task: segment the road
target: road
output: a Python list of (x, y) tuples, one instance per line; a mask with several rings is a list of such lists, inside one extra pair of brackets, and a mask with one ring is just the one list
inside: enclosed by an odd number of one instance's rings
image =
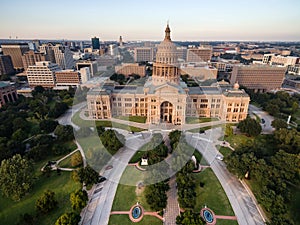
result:
[(250, 104), (249, 107), (248, 112), (250, 115), (254, 113), (255, 114), (260, 117), (261, 120), (262, 118), (266, 121), (265, 122), (263, 125), (261, 122), (262, 128), (262, 133), (267, 134), (271, 133), (275, 130), (271, 125), (271, 124), (274, 119), (275, 118), (271, 116), (266, 112), (259, 108), (255, 106)]
[[(152, 136), (149, 132), (142, 132), (141, 134), (137, 133), (133, 134), (127, 134), (126, 139), (125, 147), (119, 150), (111, 159), (103, 169), (100, 173), (108, 179), (105, 182), (95, 185), (88, 195), (90, 200), (87, 207), (83, 210), (81, 214), (82, 218), (81, 224), (86, 225), (107, 225), (109, 221), (110, 213), (112, 206), (115, 194), (121, 177), (124, 171), (127, 166), (129, 161), (134, 154), (141, 146), (150, 141)], [(106, 166), (110, 166), (112, 169), (106, 169)]]
[(69, 125), (73, 126), (74, 129), (78, 130), (79, 128), (79, 126), (75, 125), (71, 120), (72, 116), (81, 109), (86, 106), (86, 102), (85, 101), (76, 105), (73, 105), (72, 108), (68, 109), (63, 115), (58, 118), (57, 119), (58, 123), (62, 125)]
[(187, 142), (197, 149), (201, 153), (205, 159), (210, 165), (211, 168), (217, 177), (223, 188), (230, 202), (234, 212), (240, 225), (264, 225), (263, 219), (260, 214), (258, 209), (254, 201), (239, 180), (233, 175), (229, 173), (224, 162), (216, 159), (216, 155), (220, 154), (215, 146), (219, 136), (221, 128), (215, 128), (210, 130), (209, 130), (204, 134), (198, 134), (187, 132), (185, 133)]

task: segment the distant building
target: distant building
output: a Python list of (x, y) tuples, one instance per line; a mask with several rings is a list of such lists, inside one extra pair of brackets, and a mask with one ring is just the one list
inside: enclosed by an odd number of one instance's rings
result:
[(299, 63), (300, 63), (300, 58), (298, 57), (288, 56), (284, 56), (272, 54), (264, 54), (262, 61), (265, 64), (275, 65), (286, 66), (293, 66)]
[(121, 35), (119, 38), (119, 46), (122, 47), (123, 47), (123, 40)]
[(102, 55), (104, 56), (100, 56), (97, 60), (98, 65), (100, 66), (104, 66), (109, 67), (115, 65), (116, 61), (116, 59), (111, 56), (107, 55)]
[(178, 48), (177, 46), (178, 59), (180, 59), (186, 61), (187, 55), (187, 47), (179, 46)]
[(69, 48), (68, 46), (64, 46), (60, 44), (52, 45), (54, 44), (49, 43), (48, 44), (44, 44), (39, 47), (40, 52), (46, 54), (46, 60), (57, 64), (63, 69), (72, 69), (74, 65), (74, 63), (72, 53)]
[(296, 64), (294, 65), (288, 66), (287, 72), (290, 74), (296, 75), (300, 75), (300, 64)]
[(263, 92), (275, 89), (281, 88), (285, 75), (286, 67), (271, 66), (265, 65), (251, 65), (247, 66), (243, 65), (244, 66), (234, 66), (232, 72), (230, 83), (233, 84), (237, 82), (241, 85), (251, 90)]
[(187, 74), (192, 77), (196, 78), (200, 80), (217, 79), (217, 75), (218, 71), (217, 69), (211, 66), (209, 66), (205, 64), (196, 64), (182, 63), (180, 67), (180, 74), (183, 75)]
[(128, 76), (132, 74), (136, 74), (141, 76), (142, 77), (146, 75), (146, 66), (144, 65), (140, 65), (137, 63), (124, 63), (121, 65), (115, 66), (115, 72), (119, 74), (124, 74), (122, 75)]
[(100, 47), (100, 43), (99, 38), (95, 37), (91, 39), (92, 43), (92, 48), (94, 49), (98, 49), (99, 51)]
[(30, 65), (26, 71), (28, 82), (30, 87), (41, 86), (48, 88), (50, 88), (54, 87), (56, 83), (55, 80), (55, 72), (60, 71), (61, 71), (61, 68), (56, 64), (52, 63), (48, 61), (43, 61), (39, 62), (35, 62), (37, 63), (31, 67)]
[(25, 52), (29, 51), (29, 47), (28, 44), (22, 43), (18, 43), (20, 44), (3, 44), (1, 45), (3, 53), (3, 55), (7, 55), (11, 56), (12, 61), (13, 65), (16, 70), (21, 70), (24, 68), (22, 60), (22, 56)]
[(95, 61), (85, 60), (81, 60), (76, 63), (76, 69), (79, 70), (82, 68), (88, 67), (91, 75), (93, 77), (98, 71), (97, 66), (98, 68), (97, 62)]
[(91, 75), (89, 67), (84, 67), (79, 70), (79, 71), (81, 75), (81, 78), (82, 84), (86, 83), (91, 77)]
[(212, 54), (212, 48), (210, 47), (203, 47), (201, 46), (197, 48), (191, 48), (187, 49), (187, 62), (209, 62), (211, 60)]
[(110, 44), (108, 50), (108, 54), (112, 56), (117, 56), (118, 54), (118, 46), (115, 44)]
[(11, 102), (15, 102), (18, 98), (17, 93), (15, 87), (6, 82), (1, 82), (0, 80), (0, 108), (6, 104), (6, 103)]
[(138, 48), (134, 48), (134, 58), (135, 62), (141, 62), (146, 61), (150, 62), (154, 61), (154, 56), (155, 52), (153, 47), (136, 47)]
[(46, 57), (44, 53), (34, 52), (36, 51), (31, 50), (27, 52), (22, 56), (22, 60), (24, 67), (25, 71), (29, 66), (34, 65), (35, 65), (36, 62), (42, 61), (46, 61)]
[(60, 71), (56, 71), (55, 73), (55, 76), (56, 86), (77, 86), (81, 84), (81, 76), (80, 72), (72, 70), (64, 70)]
[(7, 55), (0, 55), (0, 75), (4, 75), (5, 74), (10, 75), (15, 73), (15, 72), (11, 58), (11, 56)]

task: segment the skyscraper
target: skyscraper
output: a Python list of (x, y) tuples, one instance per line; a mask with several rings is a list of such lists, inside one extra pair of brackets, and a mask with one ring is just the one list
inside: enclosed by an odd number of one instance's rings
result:
[(100, 49), (100, 43), (99, 38), (95, 37), (91, 39), (92, 41), (92, 48), (95, 49)]
[(1, 75), (8, 74), (6, 75), (14, 74), (15, 71), (14, 70), (13, 64), (10, 56), (8, 55), (3, 55), (5, 56), (0, 56), (0, 75)]
[(29, 47), (28, 44), (24, 43), (16, 43), (18, 44), (12, 43), (14, 44), (8, 43), (10, 44), (3, 44), (1, 45), (2, 49), (4, 55), (8, 55), (11, 57), (13, 64), (14, 68), (17, 70), (23, 69), (24, 68), (22, 60), (22, 56), (25, 52), (29, 51)]

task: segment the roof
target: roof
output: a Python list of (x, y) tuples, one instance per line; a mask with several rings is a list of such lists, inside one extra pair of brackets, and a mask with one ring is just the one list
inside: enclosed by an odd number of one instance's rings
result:
[(1, 82), (0, 80), (0, 88), (7, 87), (11, 86), (10, 85), (10, 84), (6, 82)]

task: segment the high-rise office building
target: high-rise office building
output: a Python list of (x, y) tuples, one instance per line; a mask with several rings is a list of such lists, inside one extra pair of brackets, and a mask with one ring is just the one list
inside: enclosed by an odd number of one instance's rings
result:
[(31, 50), (27, 52), (22, 56), (22, 59), (25, 71), (29, 66), (34, 65), (36, 64), (34, 63), (41, 61), (45, 61), (46, 59), (46, 57), (44, 53), (34, 52), (36, 51)]
[(1, 45), (3, 53), (3, 55), (8, 55), (11, 57), (13, 65), (16, 70), (20, 70), (24, 68), (22, 60), (22, 56), (25, 52), (29, 51), (29, 47), (28, 44), (24, 43), (19, 43), (17, 44), (11, 43), (7, 44), (3, 44)]
[(47, 43), (49, 44), (44, 44), (39, 47), (40, 52), (46, 54), (46, 60), (57, 64), (63, 69), (72, 69), (74, 65), (73, 57), (69, 47), (58, 44), (54, 45), (51, 43)]
[(0, 58), (0, 75), (4, 75), (5, 74), (9, 75), (14, 74), (15, 71), (13, 65), (11, 58), (9, 55), (1, 55)]
[(92, 48), (95, 49), (100, 49), (100, 43), (99, 38), (95, 37), (91, 39), (92, 43)]
[(154, 61), (154, 54), (155, 56), (154, 48), (152, 47), (136, 47), (134, 50), (134, 58), (135, 62), (139, 62), (146, 61), (150, 62)]
[(119, 46), (122, 47), (123, 47), (123, 40), (121, 35), (119, 38)]
[(212, 49), (211, 47), (207, 47), (201, 46), (197, 48), (189, 48), (187, 51), (187, 62), (207, 62), (211, 60), (212, 54)]

